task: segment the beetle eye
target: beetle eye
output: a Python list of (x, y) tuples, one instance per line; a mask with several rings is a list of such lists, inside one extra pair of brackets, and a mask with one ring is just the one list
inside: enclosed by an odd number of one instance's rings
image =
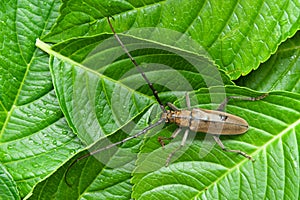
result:
[(229, 116), (223, 115), (219, 115), (221, 120), (224, 121), (226, 121), (228, 117)]

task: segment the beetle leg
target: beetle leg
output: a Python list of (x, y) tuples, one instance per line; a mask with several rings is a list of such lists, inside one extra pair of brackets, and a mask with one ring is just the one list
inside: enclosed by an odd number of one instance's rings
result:
[(224, 111), (225, 108), (230, 99), (246, 100), (247, 101), (255, 101), (260, 100), (266, 97), (268, 95), (267, 93), (260, 96), (256, 97), (247, 97), (233, 96), (229, 96), (224, 99), (224, 100), (219, 106), (217, 110), (220, 111)]
[[(185, 94), (187, 107), (190, 111), (191, 106), (190, 103), (190, 99), (188, 93)], [(169, 102), (166, 104), (174, 111), (178, 111), (181, 109), (178, 108), (173, 104)]]
[(189, 133), (189, 129), (186, 129), (180, 145), (180, 146), (176, 148), (173, 152), (170, 153), (166, 161), (166, 162), (165, 166), (167, 167), (169, 165), (170, 161), (174, 154), (184, 146), (187, 139)]
[(178, 108), (173, 104), (169, 102), (166, 104), (174, 111), (178, 111), (181, 109)]
[(191, 105), (190, 100), (188, 93), (186, 93), (186, 104), (188, 109), (190, 110), (191, 109)]
[(171, 140), (175, 138), (179, 133), (180, 131), (181, 133), (182, 127), (181, 129), (180, 127), (176, 129), (171, 136), (172, 137), (164, 137), (160, 136), (158, 137), (158, 141), (161, 145), (163, 148), (165, 144), (164, 141), (165, 140)]
[(213, 137), (217, 143), (222, 149), (223, 150), (229, 152), (233, 152), (241, 155), (247, 158), (252, 161), (255, 161), (252, 157), (244, 152), (243, 152), (240, 150), (235, 150), (227, 149), (223, 144), (219, 138), (218, 136), (213, 136)]

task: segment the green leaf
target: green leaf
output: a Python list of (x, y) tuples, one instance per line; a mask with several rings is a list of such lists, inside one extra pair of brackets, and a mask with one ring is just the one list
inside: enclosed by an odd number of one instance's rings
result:
[[(114, 15), (113, 27), (119, 32), (135, 27), (124, 35), (120, 34), (121, 38), (151, 79), (155, 83), (162, 78), (168, 77), (169, 82), (174, 88), (167, 90), (164, 84), (154, 84), (164, 102), (174, 102), (178, 97), (182, 98), (185, 92), (204, 87), (202, 80), (193, 68), (170, 53), (170, 49), (176, 49), (195, 58), (202, 55), (196, 49), (185, 46), (170, 35), (164, 34), (154, 37), (144, 34), (139, 35), (134, 32), (142, 27), (163, 27), (190, 34), (191, 38), (200, 43), (207, 49), (213, 60), (223, 67), (228, 65), (225, 71), (235, 78), (248, 72), (270, 56), (284, 39), (293, 34), (299, 25), (295, 16), (293, 23), (287, 23), (283, 32), (273, 31), (273, 23), (281, 23), (284, 17), (278, 20), (278, 12), (273, 12), (278, 8), (282, 9), (281, 2), (273, 2), (274, 7), (266, 13), (275, 18), (254, 18), (255, 14), (265, 17), (267, 3), (253, 4), (251, 16), (243, 15), (245, 5), (218, 6), (218, 1), (194, 5), (173, 1), (162, 4), (141, 5), (137, 2), (131, 4), (123, 1), (97, 2), (81, 4), (77, 1), (70, 1), (61, 8), (61, 15), (52, 31), (44, 40), (56, 43), (49, 52), (49, 47), (42, 48), (55, 57), (51, 61), (52, 72), (61, 107), (71, 127), (86, 144), (92, 144), (99, 140), (90, 151), (121, 140), (148, 126), (148, 122), (154, 122), (158, 118), (149, 117), (152, 110), (153, 98), (148, 86), (141, 86), (144, 82), (139, 76), (126, 56), (121, 56), (119, 44), (106, 41), (111, 34), (104, 16)], [(219, 147), (212, 147), (204, 136), (190, 134), (197, 138), (191, 142), (175, 157), (169, 168), (163, 167), (167, 156), (180, 142), (180, 137), (170, 143), (163, 152), (156, 136), (169, 136), (176, 127), (170, 126), (153, 130), (144, 137), (125, 143), (121, 147), (99, 153), (95, 159), (91, 157), (79, 161), (66, 173), (71, 161), (45, 181), (37, 186), (31, 198), (45, 197), (52, 192), (46, 188), (55, 189), (55, 196), (64, 197), (68, 195), (73, 198), (127, 199), (131, 197), (139, 199), (167, 198), (174, 199), (232, 197), (240, 198), (263, 197), (282, 197), (284, 190), (287, 198), (297, 198), (299, 187), (299, 170), (286, 164), (280, 169), (268, 169), (269, 163), (293, 163), (296, 167), (299, 162), (299, 146), (292, 141), (300, 141), (295, 133), (299, 127), (299, 110), (292, 105), (299, 105), (299, 95), (283, 92), (271, 94), (264, 100), (257, 102), (231, 102), (226, 111), (242, 117), (248, 121), (250, 129), (246, 134), (239, 136), (223, 136), (224, 144), (230, 148), (242, 150), (254, 156), (258, 160), (254, 163), (234, 154), (222, 152)], [(226, 95), (258, 96), (258, 93), (237, 87), (213, 87), (211, 91), (203, 89), (196, 93), (193, 106), (215, 109)], [(192, 90), (179, 89), (182, 84), (170, 71), (152, 68), (151, 63), (165, 64), (180, 72), (181, 78), (185, 77), (192, 86)], [(149, 44), (157, 44), (159, 48), (136, 49), (136, 45)], [(180, 17), (186, 8), (192, 13), (187, 17)], [(191, 12), (190, 6), (202, 8), (201, 12)], [(281, 189), (272, 194), (272, 188), (277, 188), (271, 183), (277, 183)], [(113, 110), (113, 102), (126, 107)], [(224, 80), (225, 84), (231, 84), (222, 74), (218, 80)], [(288, 15), (299, 15), (286, 7)], [(238, 24), (236, 20), (244, 17), (245, 24)], [(208, 22), (196, 21), (205, 15)], [(70, 189), (64, 181), (65, 177), (72, 184)], [(282, 140), (282, 148), (272, 149)], [(198, 27), (204, 27), (200, 31), (192, 32)], [(119, 91), (128, 98), (120, 98)], [(228, 15), (215, 9), (222, 8)], [(229, 186), (236, 190), (223, 190)], [(180, 100), (179, 107), (186, 107)], [(141, 101), (137, 101), (134, 95), (139, 96)], [(117, 95), (117, 102), (111, 99)], [(286, 180), (278, 178), (287, 175)], [(184, 64), (176, 66), (177, 61)], [(82, 12), (73, 12), (79, 8)], [(270, 37), (270, 32), (276, 34)], [(131, 175), (133, 168), (136, 172)], [(180, 12), (175, 9), (180, 8)]]
[[(297, 199), (299, 188), (299, 148), (297, 144), (300, 140), (297, 133), (300, 129), (299, 108), (293, 105), (299, 105), (299, 95), (285, 92), (272, 92), (264, 99), (256, 102), (232, 100), (227, 107), (226, 111), (244, 118), (248, 122), (250, 127), (247, 133), (237, 136), (221, 136), (224, 145), (231, 149), (239, 149), (253, 156), (256, 161), (252, 162), (242, 156), (222, 151), (207, 135), (191, 133), (186, 145), (175, 154), (169, 167), (164, 167), (167, 156), (180, 144), (182, 134), (163, 149), (157, 141), (157, 136), (170, 136), (175, 127), (167, 126), (163, 129), (152, 130), (145, 138), (139, 138), (135, 141), (129, 142), (108, 152), (104, 151), (96, 155), (96, 159), (90, 157), (85, 160), (81, 160), (72, 167), (66, 177), (71, 186), (67, 187), (64, 181), (64, 174), (71, 163), (66, 164), (61, 170), (35, 189), (33, 199), (39, 195), (46, 196), (51, 192), (49, 188), (55, 189), (55, 196), (64, 197), (69, 195), (73, 198), (129, 199), (131, 192), (130, 180), (134, 185), (132, 189), (132, 198), (139, 199), (151, 199), (160, 197), (166, 199), (216, 199), (220, 197), (226, 199), (247, 199), (251, 198), (260, 199), (265, 196), (282, 199), (282, 198)], [(222, 101), (224, 88), (213, 88), (209, 90), (205, 89), (190, 95), (195, 107), (215, 109), (219, 104), (211, 104), (211, 98)], [(251, 96), (258, 96), (258, 93), (236, 87), (230, 87), (226, 89), (226, 95)], [(108, 139), (112, 142), (119, 141), (125, 137), (123, 131), (119, 131)], [(98, 148), (108, 145), (101, 142), (94, 148)], [(136, 168), (133, 164), (137, 153)], [(131, 180), (131, 171), (134, 167), (135, 169)], [(53, 185), (53, 180), (60, 183)], [(138, 150), (141, 143), (142, 149)], [(186, 102), (182, 101), (178, 105)], [(235, 188), (230, 190), (225, 188)]]
[[(2, 2), (0, 12), (1, 21), (0, 26), (1, 33), (0, 39), (2, 46), (0, 56), (0, 103), (1, 107), (0, 117), (1, 121), (0, 144), (0, 158), (2, 166), (2, 172), (7, 173), (3, 176), (10, 177), (11, 181), (11, 186), (15, 187), (10, 190), (16, 199), (25, 197), (37, 183), (54, 172), (56, 170), (81, 147), (80, 141), (76, 138), (69, 128), (63, 116), (53, 89), (50, 71), (48, 65), (50, 58), (35, 47), (35, 42), (36, 38), (47, 32), (47, 28), (51, 27), (56, 18), (59, 5), (59, 1), (32, 1), (11, 1), (6, 3)], [(1, 191), (6, 189), (8, 183), (6, 181), (6, 185), (0, 185)]]
[[(155, 84), (155, 88), (161, 92), (168, 91), (187, 91), (199, 88), (228, 84), (232, 84), (227, 75), (222, 70), (218, 71), (213, 62), (209, 58), (207, 54), (199, 44), (179, 32), (158, 28), (143, 28), (129, 31), (131, 36), (120, 35), (122, 41), (126, 43), (126, 48), (130, 50), (138, 63), (139, 63), (147, 75), (148, 79)], [(79, 38), (66, 41), (53, 46), (53, 50), (66, 57), (73, 59), (88, 68), (109, 77), (145, 94), (150, 95), (153, 93), (147, 87), (138, 88), (145, 84), (145, 80), (141, 77), (139, 72), (131, 62), (127, 56), (123, 56), (124, 52), (117, 41), (113, 37), (109, 38), (107, 34), (102, 34), (98, 36), (83, 38)], [(188, 84), (183, 82), (174, 86), (174, 82), (183, 77), (188, 80)], [(156, 77), (162, 74), (166, 74), (158, 81)], [(164, 76), (172, 77), (174, 79), (164, 78)]]
[(241, 75), (246, 75), (252, 70), (257, 68), (260, 63), (268, 59), (272, 53), (274, 53), (281, 42), (294, 35), (299, 28), (299, 10), (300, 6), (298, 1), (283, 1), (279, 0), (265, 1), (245, 1), (239, 2), (225, 1), (207, 1), (189, 0), (179, 1), (177, 0), (150, 2), (138, 1), (130, 2), (118, 0), (114, 1), (86, 1), (72, 0), (64, 4), (61, 10), (61, 15), (58, 20), (56, 25), (52, 30), (50, 34), (46, 36), (45, 41), (57, 43), (72, 38), (76, 38), (79, 36), (93, 36), (109, 30), (105, 17), (108, 16), (113, 16), (116, 22), (114, 26), (117, 32), (127, 31), (131, 28), (156, 27), (165, 28), (187, 34), (194, 40), (200, 43), (207, 51), (220, 67), (228, 73), (232, 79), (236, 79)]
[(252, 72), (248, 77), (242, 78), (238, 80), (238, 84), (257, 90), (263, 91), (278, 90), (284, 90), (293, 92), (300, 93), (300, 84), (299, 80), (300, 74), (300, 59), (299, 57), (300, 35), (299, 31), (293, 38), (289, 39), (279, 47), (278, 51), (265, 63), (257, 70)]
[[(230, 149), (239, 149), (253, 156), (256, 161), (252, 162), (239, 155), (222, 151), (218, 145), (213, 147), (214, 141), (199, 133), (190, 135), (190, 140), (172, 159), (172, 164), (168, 167), (164, 167), (165, 160), (171, 152), (180, 145), (182, 136), (166, 146), (163, 151), (158, 143), (155, 136), (146, 141), (140, 154), (132, 181), (134, 185), (132, 197), (138, 199), (151, 199), (160, 197), (166, 199), (253, 199), (260, 199), (266, 196), (278, 199), (286, 198), (297, 199), (299, 188), (299, 145), (298, 147), (299, 137), (297, 133), (300, 129), (299, 110), (299, 95), (281, 92), (272, 92), (265, 99), (254, 102), (233, 100), (227, 107), (227, 112), (232, 113), (244, 118), (248, 122), (250, 127), (248, 132), (239, 136), (221, 136), (224, 145)], [(200, 104), (195, 107), (212, 108), (209, 104), (210, 96), (220, 95), (220, 93), (206, 90), (201, 90), (195, 94)], [(243, 96), (258, 96), (255, 93), (238, 88), (230, 87), (226, 89), (226, 95)], [(162, 131), (156, 136), (169, 136), (172, 131)]]
[[(66, 172), (72, 161), (88, 152), (122, 140), (157, 121), (160, 115), (159, 107), (145, 82), (113, 38), (105, 16), (114, 16), (113, 25), (125, 44), (156, 88), (163, 102), (174, 102), (180, 108), (186, 108), (184, 96), (188, 90), (194, 106), (215, 109), (226, 95), (258, 96), (260, 93), (236, 86), (219, 87), (234, 84), (230, 81), (248, 73), (253, 69), (267, 67), (259, 63), (266, 61), (282, 42), (293, 35), (299, 28), (299, 3), (291, 1), (187, 1), (123, 1), (119, 0), (85, 1), (72, 0), (56, 1), (3, 1), (0, 10), (0, 39), (2, 46), (0, 56), (0, 158), (5, 184), (0, 185), (0, 190), (11, 194), (12, 198), (55, 199), (128, 199), (132, 198), (147, 199), (163, 198), (182, 199), (240, 199), (299, 199), (299, 95), (285, 91), (271, 92), (267, 98), (257, 102), (230, 101), (226, 111), (246, 119), (250, 125), (250, 130), (241, 136), (221, 136), (223, 143), (229, 148), (242, 150), (256, 158), (255, 164), (238, 155), (224, 152), (210, 141), (208, 135), (190, 134), (196, 140), (188, 140), (187, 145), (173, 157), (168, 168), (163, 166), (168, 155), (180, 142), (182, 133), (162, 150), (156, 136), (170, 136), (175, 129), (176, 125), (159, 126), (141, 137), (77, 162)], [(292, 63), (297, 56), (295, 52), (282, 55), (291, 57), (284, 65), (290, 67), (276, 67), (268, 73), (272, 80), (289, 80), (270, 88), (266, 83), (256, 84), (255, 88), (269, 88), (297, 92), (297, 66)], [(51, 76), (48, 68), (49, 58), (34, 47), (36, 37), (52, 43)], [(279, 79), (277, 74), (286, 75), (282, 70), (291, 69), (296, 79)], [(265, 74), (257, 72), (250, 80), (256, 83)], [(286, 52), (291, 48), (297, 50), (296, 46), (286, 42)], [(78, 154), (86, 145), (91, 148), (87, 151)], [(208, 68), (196, 68), (206, 63)], [(110, 106), (113, 98), (117, 107)], [(55, 85), (57, 97), (53, 89), (52, 81)], [(71, 186), (66, 185), (65, 177)], [(220, 65), (219, 70), (213, 63)], [(14, 188), (8, 192), (7, 187)]]
[(7, 172), (5, 168), (1, 163), (0, 166), (0, 174), (1, 180), (0, 178), (1, 185), (0, 189), (1, 195), (1, 199), (11, 199), (15, 200), (16, 199), (20, 199), (16, 184), (13, 179), (10, 175), (8, 171)]
[(62, 109), (65, 113), (70, 125), (81, 140), (83, 140), (85, 144), (90, 144), (96, 141), (105, 135), (108, 135), (114, 132), (130, 121), (142, 112), (153, 103), (153, 100), (146, 98), (142, 95), (137, 94), (132, 90), (121, 85), (117, 82), (109, 79), (100, 74), (90, 71), (85, 68), (81, 68), (73, 65), (70, 65), (63, 60), (54, 59), (51, 66), (54, 79), (54, 84), (60, 100)]
[[(92, 156), (78, 162), (69, 169), (70, 165), (77, 157), (67, 163), (54, 174), (46, 180), (39, 184), (37, 186), (33, 192), (31, 199), (46, 199), (50, 197), (55, 197), (63, 199), (67, 198), (74, 199), (82, 198), (105, 199), (130, 199), (132, 185), (130, 182), (132, 172), (135, 166), (134, 163), (137, 153), (139, 152), (140, 138), (135, 139), (137, 140), (127, 142), (121, 146), (125, 148), (113, 148), (108, 151), (101, 152), (98, 155)], [(128, 124), (123, 129), (118, 131), (114, 134), (105, 138), (95, 145), (90, 151), (108, 145), (107, 142), (116, 142), (122, 140), (128, 136), (125, 130), (132, 128), (132, 124)], [(136, 123), (133, 132), (137, 132), (147, 125), (149, 116), (152, 109), (145, 113), (142, 117), (133, 121)], [(79, 156), (86, 155), (81, 153)], [(71, 185), (67, 187), (67, 183)]]

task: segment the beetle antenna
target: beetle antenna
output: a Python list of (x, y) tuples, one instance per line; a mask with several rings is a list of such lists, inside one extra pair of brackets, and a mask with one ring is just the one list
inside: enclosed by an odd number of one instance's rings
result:
[(154, 96), (159, 104), (161, 109), (165, 114), (166, 112), (166, 110), (159, 97), (158, 94), (157, 90), (155, 89), (153, 85), (149, 80), (145, 74), (136, 61), (131, 55), (126, 47), (117, 34), (114, 29), (112, 25), (109, 17), (107, 17), (108, 22), (110, 27), (112, 31), (114, 36), (122, 48), (130, 59), (131, 61), (137, 69), (141, 74), (144, 79), (145, 80), (152, 91)]
[[(136, 134), (126, 138), (118, 142), (109, 145), (99, 149), (95, 150), (84, 155), (83, 155), (72, 162), (67, 169), (64, 175), (64, 179), (66, 183), (70, 188), (71, 186), (72, 185), (68, 182), (67, 177), (68, 173), (69, 174), (70, 170), (77, 162), (90, 156), (98, 153), (116, 146), (124, 143), (130, 140), (138, 137), (144, 134), (149, 130), (165, 122), (165, 118), (161, 118), (160, 120), (153, 124), (152, 124)], [(131, 61), (137, 69), (141, 74), (143, 78), (147, 83), (160, 106), (161, 110), (165, 113), (167, 112), (158, 95), (157, 91), (147, 77), (134, 58), (133, 58), (124, 44), (116, 33), (113, 27), (109, 18), (108, 16), (107, 18), (108, 22), (111, 29), (114, 35), (114, 36)], [(113, 17), (110, 18), (114, 19)]]

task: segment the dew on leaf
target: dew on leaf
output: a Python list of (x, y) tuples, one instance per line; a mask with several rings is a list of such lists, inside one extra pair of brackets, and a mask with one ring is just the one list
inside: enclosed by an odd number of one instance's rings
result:
[(33, 165), (34, 168), (38, 168), (40, 166), (36, 163), (34, 164)]
[(298, 163), (295, 159), (293, 162), (294, 166), (294, 168), (298, 168)]
[(72, 149), (70, 153), (72, 155), (76, 154), (76, 150), (74, 149)]
[(34, 142), (35, 141), (31, 138), (29, 138), (28, 141), (28, 143), (33, 144)]

